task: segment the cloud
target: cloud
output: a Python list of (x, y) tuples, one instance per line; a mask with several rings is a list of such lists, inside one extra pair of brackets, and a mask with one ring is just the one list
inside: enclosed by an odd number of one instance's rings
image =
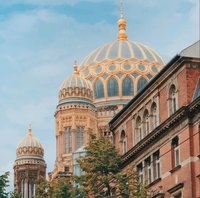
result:
[[(0, 151), (0, 155), (3, 160), (0, 169), (11, 170), (15, 159), (15, 151), (17, 143), (27, 134), (27, 126), (31, 122), (33, 126), (33, 132), (41, 141), (44, 145), (45, 149), (45, 157), (48, 167), (48, 171), (52, 171), (55, 158), (55, 139), (54, 112), (56, 108), (58, 89), (61, 82), (68, 76), (72, 74), (72, 67), (75, 59), (79, 63), (93, 50), (106, 43), (116, 39), (118, 29), (116, 23), (119, 16), (119, 1), (113, 0), (22, 0), (0, 1), (1, 9), (5, 8), (5, 13), (1, 12), (0, 23), (0, 90), (1, 94), (0, 101), (0, 118), (1, 122), (0, 129), (1, 138)], [(128, 24), (127, 29), (130, 40), (137, 40), (148, 45), (160, 53), (168, 59), (172, 58), (175, 54), (198, 38), (199, 17), (198, 1), (194, 0), (161, 1), (159, 0), (126, 0), (124, 4), (125, 10), (125, 16)], [(84, 2), (96, 4), (97, 3), (111, 3), (106, 15), (104, 10), (93, 11), (91, 15), (86, 16), (82, 13), (77, 13), (77, 6)], [(71, 6), (71, 12), (65, 12), (66, 5)], [(92, 16), (95, 21), (91, 24), (87, 18)], [(26, 8), (22, 9), (15, 9), (21, 6)], [(27, 7), (27, 5), (35, 5), (32, 7)], [(90, 10), (91, 6), (86, 9)], [(61, 8), (65, 10), (58, 10)], [(95, 18), (97, 14), (99, 17)]]

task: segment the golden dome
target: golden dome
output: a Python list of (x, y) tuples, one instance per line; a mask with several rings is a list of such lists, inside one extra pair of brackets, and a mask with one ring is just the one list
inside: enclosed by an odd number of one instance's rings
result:
[(43, 147), (41, 143), (37, 138), (32, 135), (32, 130), (30, 126), (28, 132), (28, 133), (26, 137), (19, 143), (16, 150), (17, 150), (17, 159), (26, 157), (24, 158), (30, 157), (39, 158), (43, 158), (44, 152), (44, 151)]
[(79, 71), (82, 77), (83, 77), (91, 82), (94, 93), (94, 103), (98, 106), (103, 106), (107, 104), (111, 104), (110, 101), (112, 101), (112, 104), (125, 104), (138, 92), (143, 88), (148, 81), (160, 71), (165, 64), (161, 56), (149, 47), (145, 45), (138, 42), (133, 42), (128, 40), (128, 36), (126, 32), (126, 21), (124, 18), (122, 13), (120, 18), (118, 22), (119, 31), (118, 35), (118, 39), (110, 43), (104, 45), (98, 48), (89, 54), (83, 61), (80, 67)]
[(59, 103), (74, 101), (79, 99), (93, 100), (93, 94), (91, 85), (89, 81), (79, 75), (78, 66), (75, 62), (74, 68), (74, 72), (72, 76), (66, 78), (61, 85), (59, 91)]

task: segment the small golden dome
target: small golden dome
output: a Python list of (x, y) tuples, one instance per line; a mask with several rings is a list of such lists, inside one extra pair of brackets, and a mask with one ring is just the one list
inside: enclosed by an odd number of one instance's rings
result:
[(74, 98), (79, 99), (83, 99), (92, 100), (93, 98), (93, 94), (91, 85), (89, 81), (84, 78), (80, 76), (78, 66), (76, 62), (75, 61), (74, 68), (74, 72), (72, 76), (66, 78), (61, 85), (59, 91), (59, 102), (70, 102), (72, 98), (74, 101)]
[(41, 142), (37, 138), (32, 135), (32, 130), (31, 125), (28, 130), (28, 133), (26, 137), (19, 143), (16, 150), (17, 150), (17, 158), (28, 157), (32, 156), (36, 157), (43, 158), (44, 152), (43, 146), (42, 146)]

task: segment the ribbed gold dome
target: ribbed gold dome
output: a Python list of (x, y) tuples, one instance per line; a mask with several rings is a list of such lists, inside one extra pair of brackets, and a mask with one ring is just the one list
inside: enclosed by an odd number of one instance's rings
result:
[(149, 47), (145, 45), (138, 42), (133, 42), (128, 39), (128, 35), (126, 31), (126, 21), (123, 16), (123, 12), (121, 12), (121, 17), (118, 21), (118, 26), (119, 30), (118, 34), (117, 39), (113, 41), (98, 48), (90, 53), (83, 61), (80, 67), (80, 75), (91, 82), (94, 94), (94, 103), (98, 106), (102, 106), (114, 104), (125, 104), (135, 95), (144, 88), (144, 87), (162, 68), (165, 64), (161, 56)]
[(26, 137), (22, 140), (21, 141), (18, 145), (16, 151), (17, 149), (16, 155), (17, 153), (17, 158), (29, 157), (42, 158), (43, 158), (44, 152), (43, 146), (42, 146), (41, 142), (37, 138), (32, 135), (32, 131), (31, 126), (28, 131), (28, 133)]
[(66, 78), (61, 85), (59, 91), (59, 101), (60, 103), (64, 102), (68, 102), (80, 100), (87, 100), (91, 101), (93, 98), (93, 94), (91, 85), (89, 81), (84, 78), (80, 76), (78, 69), (78, 65), (76, 63), (74, 66), (74, 72), (72, 76)]

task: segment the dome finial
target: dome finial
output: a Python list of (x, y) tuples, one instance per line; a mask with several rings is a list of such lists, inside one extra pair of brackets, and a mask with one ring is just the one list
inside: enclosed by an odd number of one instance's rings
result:
[(126, 32), (126, 20), (124, 18), (124, 7), (123, 0), (120, 0), (120, 19), (118, 21), (119, 32), (118, 35), (118, 40), (127, 40), (128, 38), (128, 36)]
[(79, 74), (77, 62), (75, 59), (74, 63), (74, 67), (73, 65), (74, 70), (74, 74)]
[(31, 136), (32, 136), (32, 128), (31, 124), (29, 124), (28, 135)]
[(120, 0), (120, 18), (124, 18), (124, 7), (123, 0)]

